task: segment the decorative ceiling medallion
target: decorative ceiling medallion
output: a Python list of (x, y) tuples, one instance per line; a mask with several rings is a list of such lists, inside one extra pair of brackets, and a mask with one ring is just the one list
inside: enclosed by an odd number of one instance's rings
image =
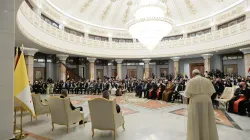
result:
[(167, 5), (166, 6), (166, 14), (168, 17), (172, 17), (171, 12)]
[(89, 7), (94, 0), (89, 0), (82, 5), (84, 6), (81, 6), (80, 12), (82, 13), (83, 12)]
[(194, 6), (191, 2), (190, 0), (185, 0), (185, 2), (187, 6), (192, 14), (196, 14), (196, 12), (197, 12), (195, 7)]
[(127, 4), (128, 7), (127, 8), (125, 11), (124, 15), (123, 16), (123, 23), (126, 23), (128, 19), (130, 11), (130, 7), (132, 4), (132, 2), (130, 0)]
[(163, 0), (161, 1), (165, 4), (166, 8), (166, 14), (165, 12), (166, 16), (171, 17), (171, 12), (167, 4), (167, 0)]
[(111, 0), (111, 1), (107, 7), (106, 7), (101, 16), (101, 19), (104, 20), (105, 20), (112, 6), (113, 2), (117, 1), (115, 0)]
[(132, 4), (132, 2), (130, 0), (128, 3), (127, 1), (127, 6), (131, 6)]

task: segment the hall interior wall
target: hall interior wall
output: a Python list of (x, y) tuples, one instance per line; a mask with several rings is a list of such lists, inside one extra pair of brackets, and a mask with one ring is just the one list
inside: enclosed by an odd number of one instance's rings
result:
[(225, 60), (223, 61), (223, 65), (234, 64), (236, 64), (238, 69), (238, 75), (245, 76), (247, 76), (245, 74), (245, 70), (244, 59), (238, 59), (236, 60)]
[[(238, 69), (238, 75), (246, 76), (244, 74), (244, 59), (230, 60), (222, 60), (222, 55), (216, 55), (218, 54), (214, 55), (210, 58), (211, 66), (211, 70), (214, 69), (218, 69), (222, 71), (223, 71), (223, 65), (234, 64), (236, 64)], [(46, 79), (50, 77), (51, 78), (57, 81), (58, 80), (60, 79), (60, 68), (58, 64), (54, 63), (41, 63), (35, 62), (33, 67), (40, 68), (44, 68), (45, 70), (45, 74), (44, 76)], [(197, 57), (195, 58), (190, 58), (180, 59), (179, 62), (179, 70), (180, 74), (187, 74), (188, 78), (190, 75), (189, 65), (195, 63), (204, 63), (204, 59), (201, 57)], [(164, 68), (168, 69), (168, 74), (174, 73), (173, 62), (174, 61), (170, 60), (169, 59), (168, 64), (162, 65), (150, 64), (149, 67), (151, 72), (155, 74), (156, 77), (160, 77), (160, 69)], [(138, 65), (132, 66), (122, 65), (122, 77), (125, 78), (127, 73), (128, 68), (129, 69), (136, 69), (137, 77), (139, 78), (143, 78), (144, 70), (144, 65)], [(67, 65), (69, 68), (78, 69), (78, 73), (75, 73), (82, 77), (89, 79), (89, 68), (88, 64), (84, 65)], [(104, 66), (100, 65), (96, 65), (95, 68), (95, 74), (97, 74), (97, 69), (101, 69), (103, 72), (103, 76), (113, 77), (112, 76), (112, 71), (116, 71), (117, 67), (114, 65), (110, 65)]]

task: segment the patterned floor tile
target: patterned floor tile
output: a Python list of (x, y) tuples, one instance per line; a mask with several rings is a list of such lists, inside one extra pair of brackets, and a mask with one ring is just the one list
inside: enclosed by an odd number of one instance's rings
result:
[[(218, 124), (224, 125), (230, 127), (236, 128), (241, 130), (241, 129), (233, 120), (225, 111), (219, 110), (214, 110), (214, 112), (217, 125)], [(187, 116), (187, 109), (183, 108), (177, 110), (175, 110), (169, 113), (171, 113), (179, 115), (188, 117)]]
[(89, 100), (97, 98), (102, 98), (102, 96), (100, 95), (87, 95), (82, 97), (83, 98), (88, 98)]
[[(132, 114), (139, 113), (139, 111), (135, 111), (135, 110), (124, 107), (121, 107), (121, 111), (123, 116), (129, 115)], [(91, 118), (90, 115), (88, 115), (87, 120), (89, 122), (91, 122)]]
[(70, 99), (72, 104), (75, 105), (80, 105), (84, 103), (86, 101), (82, 100)]
[(156, 100), (147, 100), (149, 101), (142, 103), (138, 103), (134, 105), (142, 107), (149, 109), (158, 109), (166, 107), (171, 107), (175, 105), (175, 104), (164, 102)]
[[(27, 131), (24, 131), (24, 134), (28, 134), (28, 137), (24, 139), (30, 139), (28, 138), (39, 140), (53, 140), (48, 138), (32, 133)], [(17, 133), (16, 137), (18, 135)]]
[(135, 110), (129, 108), (121, 107), (122, 114), (125, 116), (128, 115), (136, 113), (140, 112), (139, 111), (135, 111)]

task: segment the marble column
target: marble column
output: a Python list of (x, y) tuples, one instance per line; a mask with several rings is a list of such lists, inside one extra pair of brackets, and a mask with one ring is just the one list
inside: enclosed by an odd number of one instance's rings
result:
[(61, 63), (60, 64), (60, 80), (66, 81), (67, 78), (66, 73), (66, 61), (69, 56), (64, 54), (57, 54), (56, 56), (58, 57)]
[(150, 77), (149, 72), (150, 68), (149, 67), (149, 63), (151, 59), (142, 59), (142, 60), (144, 63), (145, 71), (144, 69), (144, 74), (145, 74), (143, 78), (148, 79)]
[(8, 140), (14, 138), (13, 128), (14, 116), (13, 114), (14, 110), (14, 56), (15, 48), (13, 47), (17, 44), (15, 44), (15, 30), (16, 20), (15, 16), (17, 9), (15, 9), (15, 3), (19, 4), (19, 3), (24, 1), (8, 0), (1, 0), (0, 3), (0, 19), (1, 17), (0, 24), (0, 58), (0, 63), (1, 69), (0, 78), (1, 76), (0, 85), (1, 96), (0, 103), (0, 128), (0, 140)]
[(244, 67), (245, 71), (245, 77), (248, 76), (250, 76), (250, 47), (247, 48), (240, 49), (240, 52), (241, 50), (244, 54), (244, 65), (245, 69)]
[(89, 71), (90, 77), (89, 75), (90, 79), (91, 80), (95, 80), (95, 62), (96, 58), (87, 58), (87, 59), (89, 62)]
[(33, 84), (34, 76), (34, 56), (37, 51), (38, 53), (38, 49), (30, 48), (24, 48), (24, 52), (26, 65), (28, 77), (31, 84)]
[(174, 77), (176, 78), (179, 73), (179, 61), (180, 57), (172, 57), (171, 59), (173, 60), (174, 64)]
[(212, 54), (204, 54), (200, 55), (204, 58), (204, 72), (206, 72), (207, 70), (207, 72), (211, 71), (210, 58), (214, 55)]
[(122, 79), (122, 63), (123, 59), (115, 59), (115, 60), (117, 63), (117, 75), (118, 79)]

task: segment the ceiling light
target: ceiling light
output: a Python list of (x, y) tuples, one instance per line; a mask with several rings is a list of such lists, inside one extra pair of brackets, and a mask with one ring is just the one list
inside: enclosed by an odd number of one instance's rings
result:
[(127, 23), (127, 27), (129, 32), (133, 37), (138, 39), (148, 50), (153, 50), (163, 37), (170, 33), (173, 27), (174, 23), (174, 21), (164, 15), (166, 7), (163, 3), (157, 0), (140, 0), (140, 1), (137, 6), (135, 13), (135, 18)]

